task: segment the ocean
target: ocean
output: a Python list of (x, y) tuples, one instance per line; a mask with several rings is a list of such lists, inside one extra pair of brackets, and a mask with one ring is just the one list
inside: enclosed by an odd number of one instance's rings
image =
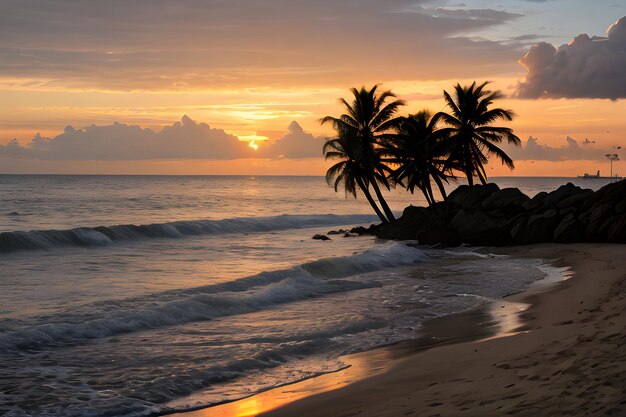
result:
[[(470, 309), (524, 289), (546, 275), (545, 261), (481, 254), (471, 248), (441, 249), (409, 246), (406, 242), (379, 241), (370, 236), (346, 237), (337, 233), (328, 241), (312, 240), (314, 234), (377, 222), (366, 201), (334, 193), (321, 177), (177, 176), (100, 176), (0, 175), (0, 416), (142, 416), (172, 412), (241, 398), (266, 389), (344, 368), (340, 356), (416, 337), (424, 320)], [(607, 181), (557, 178), (493, 178), (502, 187), (516, 186), (531, 196), (571, 181), (596, 190)], [(399, 213), (409, 204), (424, 204), (424, 199), (397, 189), (388, 193), (390, 206)]]

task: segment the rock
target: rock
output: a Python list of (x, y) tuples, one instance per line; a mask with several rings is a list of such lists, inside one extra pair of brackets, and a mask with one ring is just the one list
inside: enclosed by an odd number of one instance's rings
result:
[(457, 213), (450, 223), (450, 226), (458, 230), (462, 234), (470, 234), (481, 233), (487, 229), (493, 229), (501, 227), (505, 222), (499, 222), (495, 219), (487, 215), (484, 211), (479, 211), (467, 212), (461, 208)]
[(344, 237), (356, 237), (360, 236), (360, 235), (356, 233), (346, 232), (345, 232), (343, 236)]
[(311, 238), (315, 240), (319, 240), (326, 241), (330, 240), (332, 239), (327, 236), (322, 234), (316, 234)]
[(428, 217), (436, 219), (445, 223), (449, 223), (454, 216), (455, 216), (459, 209), (458, 205), (450, 203), (446, 201), (437, 202), (427, 208)]
[(555, 209), (551, 209), (540, 215), (531, 216), (527, 221), (523, 221), (517, 224), (511, 231), (512, 240), (518, 244), (526, 244), (553, 241), (555, 229), (560, 222), (560, 219), (556, 210)]
[(626, 180), (608, 185), (595, 192), (581, 188), (569, 183), (549, 193), (541, 192), (531, 199), (515, 188), (500, 189), (491, 183), (485, 186), (461, 186), (450, 194), (448, 201), (440, 202), (428, 207), (407, 207), (401, 218), (389, 224), (353, 229), (352, 233), (373, 233), (382, 238), (393, 239), (416, 239), (421, 244), (455, 246), (462, 244), (498, 246), (509, 244), (526, 244), (544, 242), (558, 242), (567, 243), (584, 241), (626, 243)]
[(589, 197), (594, 193), (590, 190), (582, 190), (582, 191), (573, 195), (564, 198), (556, 204), (556, 207), (560, 209), (572, 207), (580, 207), (583, 203), (587, 201)]
[(588, 241), (595, 242), (600, 242), (606, 240), (608, 232), (608, 230), (612, 225), (606, 221), (612, 216), (612, 204), (606, 203), (601, 205), (595, 206), (590, 210), (582, 215), (581, 218), (586, 224), (585, 232), (585, 236)]
[(616, 205), (623, 201), (626, 201), (626, 179), (621, 181), (609, 184), (603, 187), (594, 193), (583, 206), (581, 210), (585, 211), (590, 209), (593, 207), (608, 204)]
[(358, 226), (351, 229), (349, 232), (354, 234), (361, 235), (376, 235), (377, 232), (382, 225), (370, 225), (368, 229), (362, 226)]
[(610, 219), (610, 226), (607, 237), (610, 242), (619, 243), (626, 243), (626, 214), (621, 214), (623, 215), (616, 216)]
[(464, 209), (468, 210), (478, 205), (491, 195), (499, 190), (499, 188), (496, 184), (491, 183), (484, 185), (473, 185), (475, 186), (462, 185), (456, 188), (448, 197), (447, 201), (450, 203), (455, 204)]
[(524, 194), (517, 188), (506, 188), (492, 194), (482, 202), (482, 207), (487, 211), (501, 210), (506, 212), (515, 211), (520, 211), (524, 209), (524, 203), (530, 202), (530, 198)]
[(410, 206), (405, 209), (403, 216), (391, 223), (381, 225), (376, 236), (385, 239), (412, 240), (416, 238), (416, 232), (430, 229), (444, 223), (436, 217), (432, 216), (428, 208)]
[(584, 229), (584, 225), (576, 217), (572, 212), (571, 214), (566, 215), (556, 228), (554, 232), (554, 240), (561, 243), (575, 243), (584, 241), (585, 236)]
[(470, 233), (467, 233), (461, 237), (462, 241), (471, 245), (478, 246), (503, 246), (507, 244), (512, 240), (508, 231), (498, 227), (493, 227)]
[(440, 227), (417, 232), (416, 239), (420, 245), (437, 245), (439, 244), (447, 246), (458, 246), (462, 243), (456, 230), (448, 226), (442, 226)]
[(537, 194), (527, 202), (523, 203), (524, 208), (529, 211), (533, 211), (539, 208), (544, 207), (544, 201), (545, 199), (548, 194), (547, 192), (541, 192)]
[(547, 194), (544, 200), (544, 204), (546, 207), (555, 208), (557, 207), (559, 203), (568, 198), (584, 192), (586, 193), (592, 190), (584, 190), (580, 187), (576, 186), (570, 182), (566, 184), (561, 186), (555, 190)]
[(327, 231), (327, 235), (334, 235), (345, 234), (347, 231), (343, 229), (338, 229), (340, 230), (332, 230), (328, 232)]

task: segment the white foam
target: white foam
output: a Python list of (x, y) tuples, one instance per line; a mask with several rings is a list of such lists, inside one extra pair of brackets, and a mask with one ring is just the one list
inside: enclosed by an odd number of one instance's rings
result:
[(266, 217), (236, 218), (217, 220), (178, 221), (174, 222), (142, 225), (122, 225), (74, 228), (65, 230), (41, 230), (4, 232), (0, 233), (0, 253), (19, 250), (47, 249), (62, 246), (96, 246), (109, 244), (119, 241), (137, 240), (147, 238), (178, 238), (186, 236), (204, 235), (208, 234), (245, 233), (342, 225), (363, 224), (375, 222), (376, 218), (370, 215), (344, 215), (321, 214), (317, 215), (286, 215)]
[(103, 316), (82, 317), (70, 317), (46, 318), (48, 323), (0, 334), (0, 351), (12, 351), (24, 348), (37, 349), (50, 345), (79, 343), (83, 341), (108, 337), (120, 334), (181, 324), (202, 320), (208, 320), (223, 316), (243, 314), (268, 308), (276, 305), (324, 295), (380, 286), (375, 280), (363, 280), (337, 279), (393, 267), (407, 265), (424, 259), (426, 255), (418, 249), (394, 242), (387, 242), (365, 252), (351, 256), (324, 259), (288, 269), (268, 272), (224, 284), (154, 295), (143, 305), (132, 299), (118, 305)]

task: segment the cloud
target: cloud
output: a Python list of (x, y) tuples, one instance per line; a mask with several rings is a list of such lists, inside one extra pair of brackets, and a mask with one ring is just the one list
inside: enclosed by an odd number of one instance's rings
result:
[(220, 129), (214, 129), (204, 123), (198, 123), (185, 116), (180, 121), (165, 127), (158, 132), (137, 126), (117, 123), (104, 126), (90, 126), (84, 129), (77, 129), (68, 125), (63, 133), (52, 138), (44, 138), (37, 134), (28, 145), (21, 146), (15, 139), (4, 146), (0, 145), (0, 157), (46, 160), (87, 160), (110, 161), (173, 159), (208, 159), (219, 160), (252, 157), (252, 151), (246, 143)]
[(6, 88), (130, 90), (189, 90), (199, 88), (223, 88), (265, 86), (343, 86), (349, 83), (369, 83), (386, 79), (413, 79), (421, 77), (432, 79), (485, 76), (515, 71), (515, 61), (524, 46), (490, 41), (475, 42), (465, 36), (518, 19), (521, 15), (493, 9), (445, 8), (446, 0), (268, 0), (264, 1), (252, 0), (149, 0), (90, 2), (75, 0), (5, 0), (0, 10), (0, 85)]
[(271, 158), (284, 158), (291, 159), (310, 158), (315, 157), (322, 158), (322, 150), (325, 138), (318, 138), (307, 132), (306, 133), (297, 122), (293, 121), (289, 125), (285, 134), (278, 139), (267, 144), (261, 144), (258, 152), (259, 156)]
[(526, 143), (519, 147), (504, 145), (507, 153), (515, 160), (555, 161), (578, 160), (588, 160), (599, 161), (604, 160), (607, 153), (614, 153), (617, 151), (612, 148), (603, 148), (594, 146), (596, 141), (585, 139), (580, 146), (578, 141), (568, 136), (564, 145), (559, 147), (553, 147), (539, 143), (539, 139), (530, 136)]
[(571, 42), (558, 48), (544, 42), (534, 45), (519, 62), (527, 69), (526, 80), (520, 83), (518, 87), (517, 96), (524, 98), (602, 98), (617, 99), (626, 97), (626, 78), (623, 73), (626, 66), (626, 17), (622, 17), (607, 30), (607, 37), (590, 37), (585, 34), (579, 35)]

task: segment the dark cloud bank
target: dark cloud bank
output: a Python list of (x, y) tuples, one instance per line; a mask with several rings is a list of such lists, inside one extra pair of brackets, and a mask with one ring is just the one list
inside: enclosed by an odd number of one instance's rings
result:
[(626, 17), (622, 17), (609, 28), (606, 37), (590, 37), (586, 34), (581, 34), (568, 44), (556, 48), (550, 44), (543, 42), (533, 46), (520, 62), (528, 71), (526, 80), (519, 85), (517, 95), (522, 98), (602, 98), (617, 99), (626, 98)]
[(15, 138), (6, 145), (0, 145), (0, 157), (45, 160), (69, 160), (76, 161), (87, 160), (110, 161), (138, 160), (182, 159), (228, 160), (244, 158), (297, 158), (320, 157), (323, 141), (304, 131), (296, 121), (292, 122), (283, 136), (276, 140), (261, 144), (258, 151), (253, 150), (244, 142), (220, 129), (212, 128), (205, 123), (199, 123), (185, 116), (180, 121), (157, 132), (148, 128), (118, 123), (102, 126), (93, 125), (83, 129), (67, 126), (63, 133), (52, 138), (43, 138), (38, 134), (26, 145), (21, 145)]

